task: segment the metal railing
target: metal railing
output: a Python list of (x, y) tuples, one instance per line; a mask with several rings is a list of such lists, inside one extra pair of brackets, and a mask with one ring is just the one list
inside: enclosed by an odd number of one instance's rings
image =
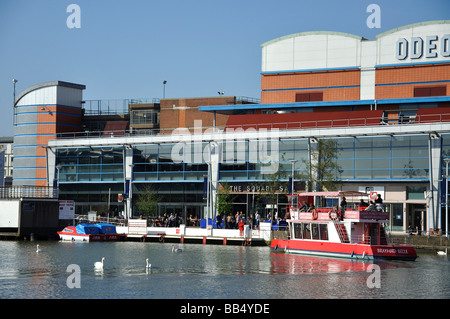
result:
[(0, 199), (10, 199), (31, 198), (39, 198), (58, 199), (58, 189), (53, 187), (37, 186), (8, 186), (4, 187), (0, 187)]
[(351, 236), (350, 243), (355, 244), (371, 244), (371, 237), (369, 236), (359, 235), (357, 236)]
[(84, 104), (83, 108), (85, 111), (85, 115), (93, 116), (94, 115), (110, 115), (129, 114), (129, 104), (138, 104), (157, 103), (161, 102), (159, 98), (134, 98), (132, 99), (116, 99), (94, 100), (86, 100), (82, 103)]

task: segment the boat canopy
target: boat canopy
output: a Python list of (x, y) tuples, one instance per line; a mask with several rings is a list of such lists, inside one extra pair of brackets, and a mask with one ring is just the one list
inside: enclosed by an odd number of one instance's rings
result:
[(81, 223), (76, 226), (76, 230), (78, 234), (100, 234), (100, 228), (95, 226), (95, 225), (87, 223)]
[(98, 229), (99, 227), (100, 234), (115, 234), (116, 232), (116, 228), (114, 225), (107, 223), (99, 223), (95, 225)]
[(332, 197), (351, 196), (368, 196), (368, 194), (363, 192), (353, 191), (324, 191), (320, 192), (307, 192), (299, 193), (296, 195), (301, 196), (315, 196)]

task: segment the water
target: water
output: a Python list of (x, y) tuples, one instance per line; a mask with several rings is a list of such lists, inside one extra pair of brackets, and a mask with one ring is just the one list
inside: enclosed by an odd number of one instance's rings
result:
[[(316, 257), (310, 257), (271, 252), (268, 247), (251, 247), (191, 244), (178, 245), (184, 252), (172, 253), (172, 244), (132, 242), (83, 243), (42, 241), (38, 242), (20, 241), (0, 241), (0, 299), (32, 298), (37, 299), (129, 299), (133, 298), (158, 299), (278, 299), (318, 298), (362, 298), (366, 299), (381, 298), (429, 298), (446, 299), (450, 297), (450, 259), (446, 256), (438, 256), (433, 253), (419, 253), (419, 258), (414, 262), (395, 261), (377, 262), (380, 288), (369, 287), (368, 282), (374, 282), (373, 263)], [(66, 270), (71, 263), (80, 266), (80, 288), (68, 288), (67, 279), (75, 274)], [(103, 271), (94, 270), (94, 262), (100, 261), (102, 257), (106, 258)], [(146, 270), (146, 257), (150, 260), (153, 267), (150, 272)], [(36, 244), (40, 244), (42, 252), (36, 254)]]

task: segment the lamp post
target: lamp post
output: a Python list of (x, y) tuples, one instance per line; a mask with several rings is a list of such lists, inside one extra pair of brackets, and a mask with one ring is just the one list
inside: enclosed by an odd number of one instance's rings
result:
[(446, 235), (447, 239), (449, 235), (448, 228), (448, 207), (449, 209), (448, 200), (448, 175), (448, 167), (450, 159), (450, 158), (444, 158), (444, 161), (446, 165), (446, 196), (445, 200), (446, 206), (446, 216), (445, 221)]
[(132, 219), (133, 215), (133, 210), (132, 203), (133, 197), (132, 199), (133, 193), (133, 189), (132, 191), (133, 185), (133, 170), (134, 164), (129, 164), (130, 172), (129, 188), (128, 205), (128, 219)]
[(57, 171), (56, 182), (56, 191), (59, 199), (59, 185), (60, 173), (61, 165), (58, 165), (55, 167)]
[(294, 194), (294, 172), (295, 162), (296, 164), (297, 160), (290, 160), (290, 161), (292, 165), (292, 175), (291, 188), (291, 192), (293, 196)]
[(211, 171), (210, 165), (211, 165), (209, 161), (206, 162), (206, 163), (208, 167), (207, 180), (207, 208), (206, 221), (206, 225), (208, 225), (208, 221), (210, 214), (210, 190), (211, 180), (211, 176), (210, 169)]
[(19, 81), (16, 79), (12, 79), (13, 85), (13, 107), (14, 111), (13, 118), (13, 126), (17, 123), (15, 123), (16, 121), (16, 113), (15, 104), (16, 88), (16, 83)]
[(167, 83), (167, 82), (165, 79), (163, 82), (163, 98), (165, 98), (165, 87)]

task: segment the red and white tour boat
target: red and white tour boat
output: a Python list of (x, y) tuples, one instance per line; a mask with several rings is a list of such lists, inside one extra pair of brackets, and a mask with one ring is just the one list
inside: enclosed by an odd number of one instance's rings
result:
[(82, 223), (75, 226), (67, 226), (61, 231), (57, 232), (60, 237), (62, 241), (82, 241), (86, 242), (95, 241), (117, 241), (122, 239), (123, 235), (117, 233), (114, 225), (106, 223), (91, 224), (87, 223)]
[(361, 259), (382, 259), (405, 260), (415, 260), (417, 256), (414, 246), (388, 244), (384, 226), (389, 220), (389, 213), (381, 209), (366, 210), (366, 207), (357, 207), (353, 209), (346, 209), (343, 217), (340, 217), (339, 207), (329, 208), (317, 208), (309, 212), (301, 211), (300, 206), (309, 198), (314, 196), (331, 197), (367, 196), (367, 194), (359, 192), (315, 192), (301, 193), (294, 195), (288, 195), (290, 204), (288, 217), (289, 239), (274, 239), (271, 244), (271, 248), (284, 251), (288, 253)]

